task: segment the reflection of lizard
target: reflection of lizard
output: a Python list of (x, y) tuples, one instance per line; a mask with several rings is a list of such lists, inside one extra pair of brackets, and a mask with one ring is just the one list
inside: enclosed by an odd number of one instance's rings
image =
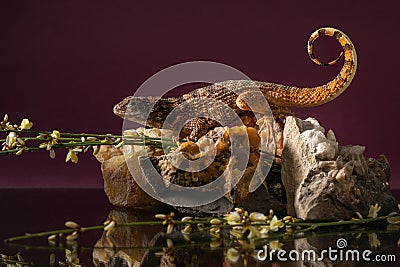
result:
[[(307, 107), (320, 105), (332, 100), (341, 94), (350, 84), (355, 74), (357, 66), (357, 58), (355, 49), (350, 39), (342, 31), (332, 28), (321, 28), (313, 33), (308, 42), (308, 53), (312, 61), (319, 65), (331, 65), (337, 62), (340, 57), (344, 54), (344, 64), (338, 75), (332, 80), (321, 86), (306, 88), (302, 88), (271, 83), (254, 81), (236, 80), (221, 82), (197, 89), (178, 98), (161, 98), (155, 104), (154, 97), (133, 97), (129, 96), (119, 103), (114, 108), (114, 113), (120, 117), (152, 127), (163, 128), (163, 123), (169, 113), (183, 102), (198, 99), (212, 99), (223, 102), (233, 110), (240, 116), (248, 113), (249, 108), (245, 101), (254, 99), (253, 91), (248, 88), (258, 88), (271, 106), (274, 115), (278, 115), (278, 113), (288, 111), (287, 107)], [(342, 47), (343, 51), (337, 59), (328, 63), (323, 63), (314, 56), (313, 51), (313, 42), (321, 35), (325, 35), (335, 37)], [(215, 127), (217, 123), (211, 119), (201, 118), (197, 118), (186, 123), (181, 133), (184, 137), (188, 135), (192, 138), (196, 138), (203, 135), (211, 128)], [(217, 118), (226, 116), (225, 111), (220, 111), (214, 105), (206, 104), (195, 105), (193, 109), (205, 111)], [(148, 110), (151, 109), (149, 116), (145, 116), (143, 110)], [(261, 111), (252, 109), (256, 112), (263, 112)]]

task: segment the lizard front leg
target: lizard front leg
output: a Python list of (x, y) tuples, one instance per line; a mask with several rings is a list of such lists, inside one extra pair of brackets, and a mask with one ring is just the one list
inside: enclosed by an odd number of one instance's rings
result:
[[(271, 110), (273, 115), (275, 119), (282, 116), (297, 116), (287, 107), (282, 107), (271, 104), (270, 105), (262, 93), (253, 91), (246, 91), (239, 95), (236, 100), (236, 105), (242, 110), (251, 111), (266, 115), (270, 114), (269, 110)], [(251, 103), (251, 107), (250, 107), (248, 103)]]
[(203, 118), (204, 117), (200, 117), (198, 118), (192, 119), (185, 124), (181, 131), (180, 136), (181, 139), (188, 137), (188, 139), (195, 141), (200, 137), (205, 135), (210, 130), (220, 125), (219, 123), (211, 119)]
[(241, 110), (245, 110), (259, 113), (263, 114), (267, 114), (269, 109), (268, 104), (263, 94), (260, 92), (256, 90), (249, 90), (251, 91), (246, 91), (242, 93), (238, 96), (236, 100), (236, 104)]

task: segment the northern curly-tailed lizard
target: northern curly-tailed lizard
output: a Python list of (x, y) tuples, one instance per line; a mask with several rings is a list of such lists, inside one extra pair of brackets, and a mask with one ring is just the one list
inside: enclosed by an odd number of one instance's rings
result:
[[(266, 82), (242, 80), (232, 80), (213, 84), (193, 91), (176, 98), (163, 98), (159, 99), (155, 102), (153, 97), (136, 97), (128, 96), (114, 107), (114, 113), (122, 118), (148, 126), (158, 128), (162, 128), (163, 124), (169, 113), (181, 104), (187, 101), (199, 99), (211, 99), (225, 103), (228, 107), (236, 112), (239, 116), (248, 113), (250, 108), (245, 101), (252, 98), (252, 92), (251, 88), (257, 87), (268, 102), (273, 107), (279, 112), (280, 109), (284, 110), (288, 107), (309, 107), (321, 105), (338, 97), (350, 84), (355, 74), (357, 66), (357, 58), (355, 49), (353, 44), (346, 34), (336, 28), (325, 27), (317, 30), (312, 34), (308, 42), (308, 53), (312, 61), (319, 65), (331, 65), (337, 62), (340, 57), (344, 54), (344, 64), (339, 73), (334, 79), (323, 85), (315, 87), (302, 87), (290, 86)], [(339, 57), (333, 61), (326, 63), (322, 62), (315, 57), (313, 51), (313, 45), (315, 40), (322, 35), (334, 37), (340, 44), (343, 50)], [(182, 129), (181, 136), (188, 136), (193, 139), (195, 139), (205, 134), (210, 129), (219, 124), (214, 120), (203, 118), (197, 118), (187, 122)], [(201, 104), (193, 107), (193, 109), (206, 111), (209, 114), (213, 114), (215, 118), (221, 118), (226, 116), (225, 112), (218, 109), (215, 105), (207, 104), (207, 102), (201, 102)], [(143, 111), (151, 109), (149, 116)], [(259, 112), (253, 108), (252, 111)], [(175, 127), (172, 122), (171, 127)]]

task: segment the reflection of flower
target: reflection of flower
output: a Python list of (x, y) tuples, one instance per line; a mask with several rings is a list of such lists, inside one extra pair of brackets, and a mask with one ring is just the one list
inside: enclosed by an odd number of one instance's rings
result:
[(227, 256), (228, 260), (235, 264), (239, 259), (240, 257), (240, 253), (237, 249), (233, 248), (229, 248), (227, 252), (226, 258)]
[(368, 234), (369, 242), (369, 243), (371, 247), (372, 248), (376, 248), (380, 246), (380, 240), (378, 238), (376, 233), (370, 233), (372, 234)]
[(223, 239), (221, 238), (212, 238), (212, 242), (211, 240), (210, 245), (211, 248), (215, 248), (220, 247), (223, 243)]
[(246, 266), (247, 264), (248, 259), (251, 258), (257, 259), (257, 251), (255, 250), (255, 246), (254, 241), (240, 240), (237, 246), (233, 247), (232, 247), (227, 250), (226, 257), (229, 261), (233, 263), (237, 263), (241, 256), (243, 259), (243, 265)]
[(381, 207), (377, 204), (373, 205), (371, 205), (369, 211), (368, 215), (366, 216), (369, 218), (376, 218), (378, 214), (378, 213), (381, 209)]
[(391, 224), (400, 224), (400, 216), (393, 216), (395, 217), (391, 217), (387, 218), (387, 221)]
[(65, 264), (67, 266), (74, 266), (78, 267), (83, 266), (80, 264), (80, 260), (79, 260), (77, 247), (74, 247), (72, 251), (68, 249), (65, 249), (65, 255), (66, 261), (64, 262), (60, 262), (60, 266), (62, 266), (62, 264)]
[(386, 229), (388, 230), (386, 231), (399, 231), (400, 229), (400, 225), (396, 224), (388, 224)]
[(271, 241), (270, 240), (269, 245), (271, 251), (275, 250), (277, 251), (282, 250), (283, 243), (281, 243), (277, 240), (273, 240), (275, 241)]
[(243, 227), (242, 232), (243, 233), (247, 232), (248, 230), (249, 232), (249, 233), (247, 237), (247, 238), (251, 239), (252, 238), (259, 237), (261, 234), (259, 230), (254, 226), (249, 223)]
[(174, 228), (173, 218), (175, 215), (175, 213), (173, 212), (169, 212), (171, 213), (167, 215), (165, 214), (157, 214), (156, 213), (155, 218), (164, 220), (163, 223), (164, 225), (168, 224), (167, 227), (166, 233), (169, 234), (171, 234)]

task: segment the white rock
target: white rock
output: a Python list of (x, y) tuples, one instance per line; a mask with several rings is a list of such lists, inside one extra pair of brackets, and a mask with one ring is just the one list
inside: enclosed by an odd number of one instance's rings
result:
[(329, 142), (323, 142), (325, 141), (318, 143), (316, 146), (315, 153), (315, 157), (320, 160), (324, 160), (329, 161), (336, 159), (338, 152), (338, 147), (335, 143)]
[(334, 142), (338, 141), (336, 139), (336, 137), (333, 131), (331, 130), (330, 129), (326, 135), (327, 139), (333, 142)]
[(326, 137), (323, 133), (323, 129), (315, 119), (310, 118), (303, 120), (293, 117), (287, 117), (284, 132), (284, 140), (282, 156), (282, 164), (281, 177), (287, 193), (287, 213), (303, 219), (316, 219), (323, 220), (350, 219), (356, 211), (364, 215), (368, 214), (370, 203), (378, 203), (382, 208), (379, 214), (386, 214), (397, 210), (397, 202), (391, 193), (389, 185), (384, 185), (389, 182), (390, 170), (386, 157), (381, 156), (377, 159), (365, 159), (364, 155), (365, 147), (359, 146), (339, 146), (333, 131), (329, 130)]
[(308, 118), (304, 121), (309, 122), (313, 125), (313, 129), (317, 130), (323, 133), (325, 133), (325, 130), (319, 123), (315, 118), (310, 117)]

